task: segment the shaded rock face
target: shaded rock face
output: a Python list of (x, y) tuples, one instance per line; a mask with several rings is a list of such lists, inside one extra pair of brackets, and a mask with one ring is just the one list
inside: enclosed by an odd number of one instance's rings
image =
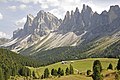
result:
[[(120, 9), (118, 5), (112, 6), (110, 6), (110, 8), (108, 12), (106, 11), (104, 11), (100, 14), (96, 13), (98, 12), (93, 12), (91, 8), (89, 6), (83, 5), (83, 8), (81, 12), (77, 7), (75, 10), (76, 11), (67, 11), (63, 20), (59, 19), (52, 14), (48, 12), (45, 12), (42, 10), (38, 12), (36, 17), (32, 16), (31, 14), (27, 15), (27, 20), (25, 24), (23, 29), (19, 29), (13, 32), (13, 41), (16, 40), (16, 42), (10, 46), (12, 46), (12, 49), (17, 48), (17, 49), (19, 48), (24, 49), (22, 48), (36, 47), (35, 45), (37, 44), (41, 44), (37, 46), (37, 50), (43, 48), (46, 50), (47, 49), (51, 49), (56, 47), (71, 46), (75, 45), (74, 46), (78, 45), (82, 43), (88, 43), (94, 40), (100, 39), (101, 38), (105, 36), (111, 35), (119, 31), (120, 31)], [(68, 44), (67, 40), (69, 40), (66, 38), (69, 38), (70, 42)]]
[(17, 38), (21, 38), (28, 35), (32, 34), (36, 34), (42, 36), (47, 34), (51, 32), (52, 31), (54, 31), (59, 27), (60, 23), (59, 19), (53, 15), (49, 13), (47, 13), (42, 10), (37, 14), (38, 15), (34, 18), (31, 14), (27, 15), (27, 20), (24, 26), (24, 28), (13, 32), (13, 39)]

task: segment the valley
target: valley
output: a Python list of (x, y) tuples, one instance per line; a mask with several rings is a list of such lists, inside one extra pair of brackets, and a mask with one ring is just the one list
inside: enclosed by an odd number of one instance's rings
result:
[[(17, 1), (11, 0), (2, 0), (0, 3), (0, 25), (3, 27), (0, 27), (0, 80), (120, 80), (120, 5), (115, 3), (116, 4), (105, 5), (109, 2), (110, 4), (112, 0), (105, 3), (106, 4), (101, 3), (104, 7), (101, 6), (93, 7), (93, 5), (85, 4), (87, 0), (65, 0), (64, 4), (64, 0), (15, 0)], [(71, 3), (69, 8), (65, 4), (68, 4), (67, 1)], [(83, 1), (85, 3), (76, 3), (79, 1)], [(1, 10), (6, 13), (3, 16)], [(98, 8), (102, 7), (100, 13)], [(97, 4), (98, 3), (103, 0), (98, 0)], [(52, 3), (53, 1), (54, 5), (48, 5)], [(61, 6), (63, 2), (65, 7)], [(12, 30), (12, 36), (9, 34)], [(71, 8), (73, 4), (74, 8)], [(61, 15), (64, 18), (60, 18)], [(24, 17), (21, 20), (20, 17)], [(104, 9), (106, 7), (109, 9)]]

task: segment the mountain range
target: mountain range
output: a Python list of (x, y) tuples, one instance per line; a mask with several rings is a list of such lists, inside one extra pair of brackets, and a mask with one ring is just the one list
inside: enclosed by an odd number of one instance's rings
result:
[[(11, 41), (10, 42), (3, 45), (1, 46), (3, 46), (17, 52), (21, 54), (31, 56), (29, 55), (34, 55), (40, 52), (52, 50), (58, 48), (70, 47), (78, 47), (77, 51), (78, 50), (82, 51), (83, 50), (85, 54), (89, 54), (88, 56), (94, 53), (103, 53), (103, 50), (107, 48), (120, 40), (120, 8), (118, 5), (110, 6), (110, 7), (109, 11), (104, 11), (100, 14), (97, 13), (92, 11), (92, 8), (87, 5), (85, 5), (84, 3), (83, 8), (80, 12), (77, 6), (75, 10), (76, 11), (67, 11), (63, 20), (58, 18), (52, 14), (51, 13), (40, 10), (35, 17), (32, 15), (31, 14), (27, 15), (27, 20), (25, 24), (23, 29), (19, 29), (13, 32), (13, 36)], [(84, 47), (87, 46), (87, 49)]]

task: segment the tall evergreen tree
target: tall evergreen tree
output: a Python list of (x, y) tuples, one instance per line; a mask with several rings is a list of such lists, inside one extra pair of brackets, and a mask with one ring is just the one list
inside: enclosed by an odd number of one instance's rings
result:
[(54, 74), (52, 75), (57, 76), (58, 75), (57, 72), (56, 68), (54, 71)]
[(74, 74), (73, 66), (70, 64), (70, 74)]
[(44, 71), (44, 78), (48, 78), (49, 76), (49, 71), (47, 67)]
[(93, 64), (93, 70), (94, 68), (97, 64), (100, 68), (100, 73), (102, 70), (102, 66), (100, 61), (99, 60), (95, 60)]
[(101, 67), (103, 66), (100, 65), (100, 61), (96, 60), (95, 62), (94, 60), (93, 69), (93, 77), (92, 75), (93, 80), (103, 80), (103, 78), (101, 74)]
[(57, 73), (59, 76), (61, 73), (61, 68), (59, 66)]
[(1, 66), (0, 68), (0, 80), (4, 80), (3, 76), (3, 72)]
[(117, 70), (120, 70), (120, 60), (119, 58), (117, 65)]
[(10, 73), (8, 68), (6, 66), (4, 74), (4, 79), (7, 80), (10, 78)]
[(111, 69), (112, 71), (113, 67), (111, 63), (110, 63), (107, 69)]
[(64, 70), (62, 68), (61, 73), (61, 74), (59, 75), (64, 76)]
[(71, 74), (70, 73), (70, 71), (68, 67), (67, 66), (65, 73), (67, 75)]
[(33, 71), (32, 74), (33, 78), (36, 78), (35, 71)]
[(51, 70), (51, 75), (54, 75), (54, 69)]

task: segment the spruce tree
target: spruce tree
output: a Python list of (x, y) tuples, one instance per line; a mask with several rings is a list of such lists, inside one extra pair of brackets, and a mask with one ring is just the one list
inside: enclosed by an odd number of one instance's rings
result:
[(10, 72), (8, 68), (6, 66), (4, 74), (4, 79), (7, 80), (10, 78)]
[(70, 71), (68, 67), (67, 66), (65, 73), (67, 75), (71, 74), (70, 73)]
[(61, 73), (61, 74), (59, 75), (64, 76), (64, 70), (62, 68)]
[(47, 67), (44, 71), (44, 78), (48, 78), (49, 76), (49, 71)]
[(100, 73), (102, 70), (102, 66), (100, 61), (99, 60), (95, 60), (93, 64), (93, 70), (94, 68), (97, 64), (100, 68)]
[(111, 63), (110, 63), (107, 69), (111, 69), (112, 71), (113, 67)]
[(57, 73), (59, 76), (61, 73), (61, 68), (59, 66)]
[(103, 80), (103, 78), (101, 74), (101, 69), (102, 65), (101, 67), (100, 62), (101, 61), (98, 60), (94, 61), (93, 68), (93, 77), (92, 75), (93, 80)]
[(117, 65), (117, 70), (120, 70), (120, 60), (119, 58)]
[(55, 68), (53, 75), (55, 76), (59, 75), (57, 73), (57, 70)]
[(41, 79), (44, 79), (44, 75), (43, 76), (42, 74)]
[(33, 78), (36, 78), (35, 73), (35, 71), (33, 71), (32, 74)]
[(54, 73), (54, 69), (51, 70), (51, 74), (53, 77)]
[(0, 68), (0, 80), (4, 80), (3, 76), (3, 72), (1, 66)]

